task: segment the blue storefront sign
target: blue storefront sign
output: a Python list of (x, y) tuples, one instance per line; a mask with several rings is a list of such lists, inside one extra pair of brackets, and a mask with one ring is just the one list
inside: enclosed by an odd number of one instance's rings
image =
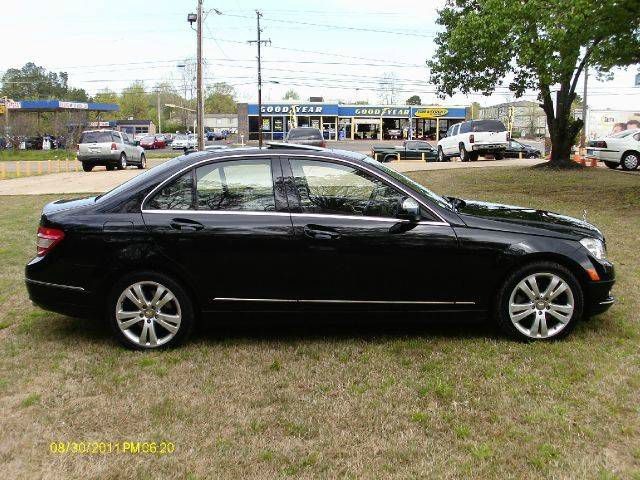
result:
[[(262, 112), (263, 116), (288, 116), (294, 108), (296, 115), (305, 116), (369, 117), (398, 118), (443, 118), (464, 119), (466, 115), (466, 107), (451, 107), (406, 106), (347, 105), (333, 104), (320, 104), (309, 103), (296, 105), (288, 104), (262, 104)], [(248, 115), (258, 115), (258, 104), (247, 104)]]
[[(262, 104), (262, 114), (271, 116), (276, 115), (289, 115), (294, 107), (296, 115), (321, 115), (334, 116), (338, 115), (338, 104), (300, 104), (296, 105), (288, 104)], [(258, 115), (258, 104), (248, 104), (248, 115)]]

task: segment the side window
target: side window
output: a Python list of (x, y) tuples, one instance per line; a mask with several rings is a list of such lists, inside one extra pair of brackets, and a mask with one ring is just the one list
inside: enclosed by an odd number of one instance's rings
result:
[(112, 132), (112, 140), (117, 143), (122, 143), (122, 139), (121, 139), (119, 134), (116, 132)]
[(255, 211), (259, 212), (270, 211), (275, 211), (275, 201), (271, 168), (271, 162), (268, 158), (258, 160), (244, 160), (214, 163), (196, 169), (196, 208), (200, 210), (226, 210)]
[(466, 122), (459, 124), (458, 128), (459, 130), (457, 131), (461, 134), (464, 133), (468, 133), (471, 129), (471, 122)]
[(190, 169), (189, 171), (164, 187), (148, 202), (146, 208), (156, 210), (188, 210), (193, 208), (193, 188), (192, 173)]
[(299, 193), (301, 210), (305, 213), (368, 216), (395, 218), (406, 195), (366, 172), (362, 171), (350, 166), (314, 160), (290, 159), (295, 184)]
[(634, 135), (634, 139), (637, 141), (640, 141), (640, 133), (638, 133)]
[(408, 141), (407, 143), (406, 141), (406, 149), (411, 150), (415, 150), (417, 147), (417, 142), (412, 141)]
[(455, 124), (457, 125), (454, 125), (452, 133), (452, 136), (454, 136), (458, 134), (459, 126), (459, 124)]

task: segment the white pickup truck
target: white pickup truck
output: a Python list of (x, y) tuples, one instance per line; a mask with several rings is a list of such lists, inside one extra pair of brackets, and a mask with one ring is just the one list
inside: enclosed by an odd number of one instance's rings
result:
[(453, 125), (449, 129), (446, 136), (439, 141), (437, 145), (439, 161), (447, 161), (452, 157), (460, 157), (461, 161), (476, 161), (480, 155), (492, 154), (497, 159), (501, 159), (509, 144), (509, 134), (503, 123), (497, 120), (472, 120)]

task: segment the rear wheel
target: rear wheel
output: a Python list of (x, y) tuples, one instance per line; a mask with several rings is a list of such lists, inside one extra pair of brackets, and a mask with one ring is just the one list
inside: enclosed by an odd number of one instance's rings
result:
[(121, 170), (126, 169), (127, 165), (127, 159), (125, 154), (123, 153), (122, 153), (119, 158), (117, 166), (118, 170)]
[(143, 153), (141, 156), (140, 164), (138, 166), (139, 169), (145, 169), (146, 167), (146, 157)]
[(111, 164), (107, 164), (106, 166), (106, 170), (111, 171), (112, 171), (116, 168), (115, 166)]
[(584, 302), (582, 288), (572, 273), (561, 265), (551, 262), (536, 262), (523, 267), (511, 275), (505, 282), (498, 293), (495, 312), (498, 325), (509, 336), (522, 340), (551, 340), (561, 338), (568, 335), (582, 315)]
[(477, 152), (473, 152), (469, 154), (469, 160), (473, 162), (478, 161), (479, 155)]
[(121, 279), (114, 287), (109, 298), (107, 308), (107, 317), (117, 340), (126, 347), (132, 349), (145, 350), (172, 347), (185, 340), (193, 327), (194, 319), (193, 303), (185, 290), (171, 278), (155, 272), (140, 272)]
[(496, 153), (494, 156), (495, 160), (503, 160), (504, 158), (504, 154), (500, 153)]
[(438, 160), (439, 162), (443, 162), (447, 161), (447, 158), (444, 154), (442, 147), (438, 147)]
[(387, 163), (393, 161), (397, 159), (397, 156), (395, 155), (386, 155), (383, 160), (383, 163)]
[(623, 156), (621, 161), (621, 165), (623, 169), (628, 171), (637, 169), (639, 165), (639, 155), (634, 152), (629, 152)]
[(604, 161), (604, 163), (608, 168), (612, 169), (616, 169), (620, 164), (615, 162), (608, 161)]
[(82, 165), (83, 171), (87, 172), (91, 172), (93, 169), (93, 165), (83, 162)]
[(460, 144), (459, 149), (459, 155), (460, 159), (462, 162), (466, 162), (470, 160), (470, 156), (465, 147), (464, 144)]

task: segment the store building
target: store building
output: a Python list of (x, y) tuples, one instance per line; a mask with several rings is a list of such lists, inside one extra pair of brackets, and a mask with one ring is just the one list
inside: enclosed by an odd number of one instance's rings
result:
[[(264, 140), (283, 140), (291, 126), (320, 128), (326, 139), (337, 140), (347, 139), (356, 140), (363, 139), (374, 140), (408, 138), (408, 137), (437, 140), (452, 125), (469, 118), (470, 108), (466, 106), (410, 106), (346, 105), (334, 103), (262, 103), (262, 130)], [(257, 140), (259, 133), (258, 104), (238, 104), (238, 122), (239, 134), (250, 140)]]

